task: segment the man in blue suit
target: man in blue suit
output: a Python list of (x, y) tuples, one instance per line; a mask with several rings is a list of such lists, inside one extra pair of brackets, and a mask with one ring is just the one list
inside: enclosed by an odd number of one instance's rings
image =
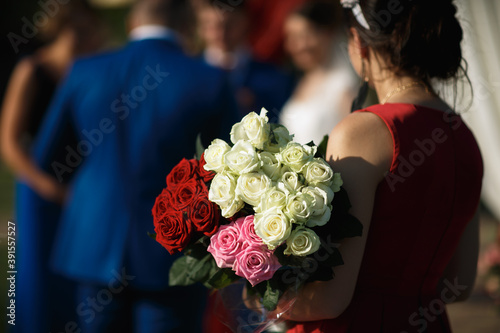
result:
[[(57, 94), (41, 129), (39, 139), (34, 151), (35, 160), (40, 167), (53, 170), (58, 177), (73, 174), (72, 181), (56, 244), (54, 244), (52, 265), (56, 271), (77, 281), (79, 288), (75, 310), (80, 320), (80, 324), (70, 323), (72, 331), (77, 332), (76, 325), (85, 332), (200, 332), (200, 311), (204, 293), (202, 289), (182, 287), (168, 288), (168, 272), (174, 257), (146, 235), (153, 230), (151, 211), (156, 197), (165, 185), (165, 175), (184, 157), (190, 158), (194, 155), (196, 135), (201, 132), (205, 142), (230, 129), (221, 125), (233, 123), (234, 112), (229, 89), (225, 82), (223, 73), (183, 54), (180, 45), (180, 35), (174, 31), (172, 24), (179, 21), (180, 7), (187, 5), (185, 0), (140, 0), (132, 9), (129, 24), (131, 41), (123, 49), (77, 61)], [(69, 127), (79, 138), (78, 145), (62, 147), (67, 151), (63, 159), (55, 159), (59, 140)]]
[(294, 86), (294, 81), (292, 77), (275, 66), (255, 59), (250, 50), (248, 43), (249, 24), (247, 6), (244, 1), (224, 0), (213, 1), (209, 0), (199, 0), (197, 8), (198, 28), (200, 37), (205, 44), (205, 49), (202, 57), (207, 63), (225, 70), (234, 93), (241, 117), (252, 111), (258, 111), (264, 106), (269, 112), (268, 116), (271, 122), (278, 122), (279, 112), (292, 93)]

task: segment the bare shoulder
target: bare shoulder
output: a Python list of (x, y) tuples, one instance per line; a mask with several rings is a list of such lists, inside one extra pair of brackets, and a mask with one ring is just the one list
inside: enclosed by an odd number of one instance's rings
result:
[(348, 115), (332, 130), (330, 137), (329, 146), (345, 153), (347, 149), (354, 154), (368, 155), (371, 151), (377, 154), (388, 153), (392, 156), (393, 140), (390, 132), (384, 121), (378, 116), (370, 112), (359, 112)]
[(37, 64), (35, 59), (32, 57), (27, 57), (18, 62), (11, 75), (5, 95), (2, 107), (2, 111), (4, 115), (12, 113), (19, 115), (23, 113), (18, 110), (26, 109), (26, 105), (29, 105), (31, 100), (26, 96), (31, 96), (37, 90), (37, 86), (35, 78), (36, 68)]
[(331, 135), (333, 137), (352, 140), (367, 139), (371, 139), (388, 134), (390, 137), (390, 132), (382, 119), (373, 113), (369, 112), (357, 112), (348, 115), (332, 130)]
[(347, 116), (332, 130), (328, 144), (328, 159), (335, 161), (345, 158), (354, 157), (359, 158), (373, 166), (381, 173), (388, 171), (392, 162), (393, 154), (393, 141), (392, 136), (386, 124), (380, 117), (373, 113), (369, 112), (357, 112)]
[(20, 60), (17, 64), (15, 68), (15, 71), (26, 73), (33, 73), (36, 69), (38, 63), (39, 63), (38, 59), (34, 56), (27, 56)]
[(12, 74), (11, 81), (17, 82), (21, 82), (25, 83), (29, 81), (34, 77), (36, 70), (37, 65), (37, 61), (35, 57), (31, 56), (24, 58), (18, 62), (14, 69)]
[(19, 132), (24, 128), (24, 124), (27, 120), (32, 100), (30, 97), (37, 88), (35, 81), (36, 61), (31, 57), (27, 57), (18, 62), (11, 75), (2, 105), (2, 127), (1, 132), (4, 137), (3, 142), (8, 142), (19, 135), (14, 132)]

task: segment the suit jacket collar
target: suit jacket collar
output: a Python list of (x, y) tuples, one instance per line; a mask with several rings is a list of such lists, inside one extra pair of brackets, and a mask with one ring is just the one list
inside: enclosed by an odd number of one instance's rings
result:
[(179, 38), (176, 32), (164, 26), (158, 25), (145, 25), (135, 28), (129, 32), (129, 37), (130, 41), (139, 41), (153, 39), (167, 40), (176, 43), (174, 44), (179, 44)]

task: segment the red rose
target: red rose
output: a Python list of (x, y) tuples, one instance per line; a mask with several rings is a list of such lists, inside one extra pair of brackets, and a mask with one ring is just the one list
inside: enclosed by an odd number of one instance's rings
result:
[(188, 181), (189, 180), (197, 177), (197, 172), (199, 164), (197, 160), (193, 159), (189, 160), (183, 158), (171, 171), (166, 178), (166, 182), (169, 190), (173, 191), (179, 185)]
[(212, 171), (208, 171), (204, 169), (204, 164), (205, 166), (206, 162), (204, 158), (204, 152), (201, 156), (199, 163), (199, 167), (198, 172), (200, 176), (205, 182), (209, 182), (210, 181), (214, 178), (215, 174), (216, 173)]
[(170, 192), (166, 189), (163, 189), (162, 193), (157, 197), (154, 205), (152, 211), (152, 213), (155, 218), (157, 217), (161, 217), (171, 206), (171, 200), (172, 196)]
[(219, 226), (220, 212), (218, 206), (214, 203), (209, 200), (207, 194), (204, 193), (197, 196), (192, 203), (191, 208), (188, 215), (190, 220), (193, 224), (197, 231), (202, 233), (207, 236), (211, 236), (217, 231)]
[(191, 223), (184, 217), (182, 212), (171, 209), (166, 211), (166, 213), (159, 218), (155, 217), (154, 221), (156, 236), (156, 241), (160, 243), (172, 255), (183, 250), (188, 244), (190, 240), (193, 228)]
[(173, 193), (172, 199), (172, 203), (177, 210), (182, 210), (191, 205), (194, 200), (200, 193), (204, 192), (208, 193), (208, 189), (207, 189), (205, 184), (199, 180), (191, 179), (186, 182), (179, 184)]

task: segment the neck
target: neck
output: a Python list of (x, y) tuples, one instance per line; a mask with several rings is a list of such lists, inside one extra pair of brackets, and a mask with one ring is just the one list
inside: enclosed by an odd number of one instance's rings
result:
[(139, 25), (132, 28), (129, 32), (129, 38), (132, 40), (137, 40), (153, 38), (169, 38), (167, 37), (177, 38), (177, 34), (172, 30), (166, 26), (162, 25), (154, 24), (142, 24), (144, 25)]
[(375, 54), (371, 53), (368, 68), (368, 73), (369, 81), (376, 92), (379, 102), (396, 103), (411, 103), (419, 99), (429, 97), (430, 87), (420, 79), (410, 75), (398, 75), (387, 69), (387, 65), (383, 59), (383, 58)]
[(429, 94), (429, 87), (421, 80), (411, 76), (397, 76), (392, 73), (381, 77), (385, 79), (370, 79), (376, 92), (378, 99), (381, 104), (390, 103), (408, 103), (412, 102), (416, 99), (424, 97)]
[(74, 42), (73, 37), (64, 33), (51, 43), (40, 50), (43, 58), (48, 66), (51, 70), (55, 78), (59, 79), (64, 76), (65, 73), (68, 68), (76, 55)]

